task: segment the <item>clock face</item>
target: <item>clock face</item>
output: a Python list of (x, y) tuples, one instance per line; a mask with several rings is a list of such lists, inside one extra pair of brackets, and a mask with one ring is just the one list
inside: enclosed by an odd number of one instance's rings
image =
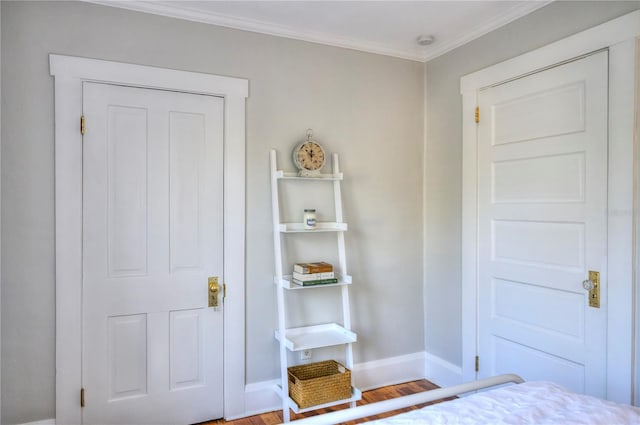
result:
[(294, 151), (294, 161), (297, 167), (302, 170), (314, 171), (318, 171), (325, 165), (325, 154), (323, 148), (317, 143), (313, 141), (308, 141), (299, 145)]

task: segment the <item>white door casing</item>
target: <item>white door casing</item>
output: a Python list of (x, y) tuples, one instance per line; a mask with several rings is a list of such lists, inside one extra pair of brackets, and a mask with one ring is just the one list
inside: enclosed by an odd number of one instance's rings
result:
[[(602, 52), (479, 91), (478, 102), (481, 117), (478, 127), (478, 331), (479, 378), (505, 373), (517, 373), (526, 380), (551, 380), (575, 391), (605, 397), (607, 284), (606, 260), (607, 144), (608, 53)], [(588, 293), (582, 285), (590, 269), (600, 272), (600, 308), (590, 307)]]
[(244, 367), (237, 367), (239, 359), (245, 359), (244, 316), (245, 170), (245, 101), (248, 91), (248, 82), (242, 79), (75, 57), (50, 55), (50, 72), (55, 82), (55, 136), (56, 316), (56, 423), (81, 423), (80, 391), (81, 383), (81, 299), (82, 277), (82, 137), (79, 130), (80, 117), (82, 113), (82, 86), (85, 81), (101, 82), (136, 87), (161, 89), (217, 96), (224, 99), (224, 184), (223, 188), (224, 246), (225, 260), (223, 274), (228, 289), (224, 307), (224, 414), (226, 418), (238, 417), (244, 413), (244, 394), (245, 378)]
[(83, 302), (82, 375), (85, 400), (82, 423), (194, 423), (223, 417), (222, 371), (223, 341), (222, 302), (217, 309), (208, 307), (208, 276), (223, 278), (222, 156), (224, 99), (218, 97), (84, 82), (83, 115), (91, 127), (83, 137)]
[(636, 140), (634, 119), (637, 109), (635, 98), (637, 37), (640, 37), (640, 10), (504, 62), (466, 76), (461, 79), (461, 93), (463, 97), (463, 170), (462, 311), (462, 381), (475, 379), (475, 358), (478, 334), (476, 328), (478, 289), (476, 285), (478, 276), (477, 155), (477, 126), (473, 120), (480, 90), (547, 68), (602, 49), (609, 51), (609, 105), (608, 128), (609, 141), (607, 166), (608, 170), (607, 229), (608, 283), (607, 294), (609, 306), (617, 306), (607, 311), (606, 399), (627, 403), (631, 401), (633, 384), (632, 370), (637, 361), (633, 359), (634, 334), (632, 330), (634, 274), (634, 200), (633, 177), (638, 161), (633, 155)]

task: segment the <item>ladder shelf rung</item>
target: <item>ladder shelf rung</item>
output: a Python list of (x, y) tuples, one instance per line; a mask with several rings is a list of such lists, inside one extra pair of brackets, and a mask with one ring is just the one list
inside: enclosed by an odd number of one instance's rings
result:
[(274, 284), (279, 285), (277, 284), (281, 283), (283, 288), (290, 290), (308, 289), (324, 287), (329, 287), (349, 285), (352, 284), (352, 275), (343, 275), (336, 272), (337, 283), (315, 285), (311, 285), (305, 286), (294, 283), (291, 275), (284, 275), (281, 280), (276, 276), (274, 276)]
[(300, 176), (295, 172), (288, 172), (281, 170), (276, 170), (276, 177), (279, 179), (291, 180), (310, 181), (330, 181), (343, 180), (343, 173), (327, 174), (328, 173), (319, 174), (316, 176), (310, 177), (304, 176)]
[(279, 231), (283, 233), (306, 233), (329, 232), (336, 232), (347, 231), (348, 228), (347, 223), (335, 222), (318, 222), (315, 229), (309, 229), (305, 228), (304, 223), (279, 223)]
[[(286, 329), (283, 342), (286, 348), (291, 351), (296, 351), (348, 344), (353, 343), (357, 341), (357, 334), (335, 323), (330, 323), (326, 324)], [(276, 340), (281, 341), (280, 332), (276, 329), (275, 334)]]
[(356, 402), (362, 399), (362, 394), (361, 390), (355, 387), (351, 387), (352, 392), (352, 396), (349, 398), (326, 403), (319, 405), (312, 406), (305, 408), (299, 408), (298, 404), (290, 397), (282, 391), (282, 387), (280, 384), (276, 384), (276, 390), (277, 394), (281, 397), (285, 397), (288, 402), (289, 407), (297, 414), (329, 407), (347, 403)]

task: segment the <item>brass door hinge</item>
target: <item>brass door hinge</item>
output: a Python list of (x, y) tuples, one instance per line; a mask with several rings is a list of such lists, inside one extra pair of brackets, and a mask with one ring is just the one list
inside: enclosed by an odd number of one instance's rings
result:
[(479, 356), (475, 356), (475, 371), (478, 372), (479, 370)]
[(85, 389), (83, 388), (81, 388), (80, 397), (80, 401), (81, 407), (85, 407)]
[(86, 128), (85, 117), (84, 115), (81, 115), (80, 120), (80, 129), (81, 135), (84, 135), (85, 133)]
[(477, 107), (475, 109), (475, 123), (479, 123), (480, 121), (480, 109), (481, 108)]

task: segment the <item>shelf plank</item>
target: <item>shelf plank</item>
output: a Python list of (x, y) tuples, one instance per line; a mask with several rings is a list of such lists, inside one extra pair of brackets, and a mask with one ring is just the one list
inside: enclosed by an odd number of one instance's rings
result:
[[(297, 351), (353, 343), (357, 341), (357, 334), (335, 323), (319, 325), (286, 329), (284, 343), (286, 348), (291, 351)], [(275, 332), (275, 338), (280, 342), (280, 333), (277, 329)]]
[[(309, 289), (327, 287), (331, 287), (348, 285), (352, 284), (352, 276), (348, 275), (343, 275), (336, 273), (336, 277), (338, 278), (338, 282), (331, 284), (325, 284), (305, 286), (299, 285), (292, 282), (292, 275), (284, 275), (280, 282), (284, 289), (291, 290)], [(279, 282), (277, 277), (274, 277), (274, 284), (278, 285)]]
[(293, 180), (308, 181), (323, 181), (321, 180), (330, 181), (343, 180), (343, 173), (329, 174), (324, 173), (313, 177), (305, 177), (299, 176), (297, 172), (288, 172), (281, 170), (276, 170), (276, 177), (279, 179)]
[(315, 229), (307, 229), (304, 227), (304, 223), (279, 223), (279, 231), (285, 233), (306, 233), (329, 232), (336, 232), (347, 231), (348, 228), (347, 223), (329, 222), (318, 222)]
[(277, 387), (276, 392), (281, 397), (287, 397), (289, 407), (297, 414), (329, 407), (347, 403), (356, 402), (362, 399), (362, 394), (361, 390), (355, 387), (352, 387), (352, 396), (347, 399), (338, 400), (331, 402), (300, 409), (298, 405), (293, 399), (283, 392), (280, 383), (275, 386)]

